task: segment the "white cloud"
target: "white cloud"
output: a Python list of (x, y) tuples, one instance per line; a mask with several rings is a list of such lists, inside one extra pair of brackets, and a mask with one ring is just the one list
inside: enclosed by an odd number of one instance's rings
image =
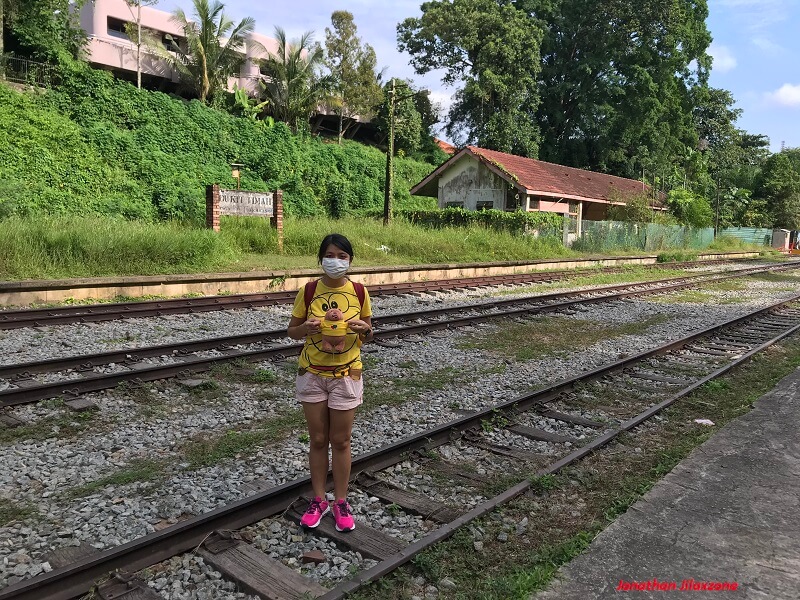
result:
[(719, 45), (713, 43), (708, 47), (708, 52), (713, 58), (712, 68), (723, 73), (733, 70), (737, 66), (737, 62), (731, 51), (727, 46)]
[(724, 10), (731, 11), (732, 15), (746, 28), (751, 31), (762, 31), (775, 24), (783, 22), (788, 18), (793, 0), (717, 0), (716, 4)]
[(787, 107), (800, 108), (800, 84), (796, 85), (786, 83), (777, 90), (773, 92), (766, 93), (765, 98), (769, 103)]
[(763, 37), (757, 36), (751, 40), (751, 43), (766, 53), (774, 55), (778, 55), (783, 51), (783, 47), (777, 43), (770, 39)]

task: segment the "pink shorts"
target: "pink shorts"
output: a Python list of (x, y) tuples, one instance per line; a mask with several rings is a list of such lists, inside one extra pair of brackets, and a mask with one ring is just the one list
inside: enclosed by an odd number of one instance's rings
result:
[(363, 377), (355, 381), (350, 376), (340, 377), (326, 377), (307, 372), (296, 377), (296, 396), (299, 402), (315, 403), (326, 401), (329, 409), (340, 410), (351, 410), (363, 403)]

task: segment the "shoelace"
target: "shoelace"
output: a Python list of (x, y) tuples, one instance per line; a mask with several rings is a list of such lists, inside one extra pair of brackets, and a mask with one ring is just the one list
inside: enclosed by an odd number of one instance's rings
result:
[(321, 512), (321, 502), (316, 500), (312, 500), (307, 510), (306, 509), (306, 514), (313, 514), (317, 512)]
[(351, 511), (350, 506), (346, 503), (348, 502), (342, 502), (337, 505), (339, 509), (340, 513), (340, 516), (345, 517), (351, 516)]

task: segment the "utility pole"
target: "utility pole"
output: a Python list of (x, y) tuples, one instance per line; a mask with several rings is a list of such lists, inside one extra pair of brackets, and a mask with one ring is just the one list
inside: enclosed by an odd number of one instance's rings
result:
[(389, 132), (386, 165), (384, 210), (383, 221), (384, 226), (389, 224), (391, 217), (391, 205), (393, 174), (394, 133), (394, 121), (395, 99), (396, 90), (395, 89), (395, 80), (393, 77), (388, 109)]

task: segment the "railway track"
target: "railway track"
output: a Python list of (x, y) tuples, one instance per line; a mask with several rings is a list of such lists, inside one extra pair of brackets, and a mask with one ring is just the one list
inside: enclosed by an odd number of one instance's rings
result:
[[(96, 598), (164, 598), (131, 574), (178, 554), (194, 550), (240, 589), (275, 600), (315, 597), (330, 600), (343, 598), (365, 584), (392, 572), (423, 550), (450, 537), (456, 530), (527, 491), (533, 478), (554, 473), (603, 447), (622, 433), (635, 428), (682, 397), (800, 329), (800, 294), (791, 298), (661, 346), (519, 396), (507, 402), (462, 416), (353, 459), (353, 492), (377, 498), (386, 506), (392, 505), (424, 519), (426, 533), (409, 544), (392, 537), (376, 523), (361, 523), (354, 532), (338, 533), (327, 520), (308, 536), (323, 536), (376, 561), (374, 565), (327, 589), (262, 552), (249, 526), (267, 519), (297, 522), (302, 505), (294, 501), (311, 493), (310, 481), (307, 477), (256, 492), (241, 500), (106, 551), (94, 553), (47, 573), (0, 589), (0, 600), (70, 600), (93, 590)], [(488, 494), (491, 473), (481, 474), (474, 466), (483, 455), (499, 475), (516, 481), (500, 493)], [(442, 501), (454, 487), (472, 497), (457, 506)], [(538, 427), (542, 418), (555, 419), (564, 425), (557, 435)], [(420, 474), (434, 474), (423, 491), (407, 485)], [(588, 419), (579, 414), (589, 406), (598, 416)]]
[[(293, 303), (297, 291), (272, 292), (139, 301), (0, 311), (0, 329), (8, 329), (134, 318), (265, 307)], [(574, 269), (558, 271), (437, 280), (370, 286), (370, 295), (375, 296), (490, 286), (555, 282), (590, 274), (624, 272), (622, 267), (607, 267), (598, 269)], [(718, 265), (725, 262), (709, 260), (668, 264), (670, 268), (689, 268), (711, 264)], [(647, 268), (664, 268), (664, 264), (640, 265)]]
[[(223, 361), (258, 361), (279, 359), (298, 354), (302, 348), (301, 343), (285, 343), (285, 330), (281, 329), (142, 348), (0, 366), (0, 381), (8, 382), (8, 387), (0, 392), (0, 407), (9, 407), (61, 396), (67, 399), (75, 399), (84, 394), (111, 388), (122, 383), (152, 381), (206, 371)], [(383, 316), (374, 320), (376, 343), (381, 344), (391, 338), (468, 325), (488, 319), (567, 310), (575, 306), (669, 292), (701, 284), (712, 283), (753, 274), (799, 268), (800, 264), (782, 264), (742, 269), (725, 275), (697, 275), (639, 283), (608, 286), (579, 291), (506, 299), (497, 299), (482, 303)], [(68, 371), (67, 377), (45, 382), (36, 379), (37, 374)], [(162, 364), (154, 364), (146, 359), (164, 356)], [(113, 372), (97, 372), (112, 364)], [(199, 352), (207, 352), (208, 356), (193, 356)], [(241, 349), (254, 344), (257, 349)]]

